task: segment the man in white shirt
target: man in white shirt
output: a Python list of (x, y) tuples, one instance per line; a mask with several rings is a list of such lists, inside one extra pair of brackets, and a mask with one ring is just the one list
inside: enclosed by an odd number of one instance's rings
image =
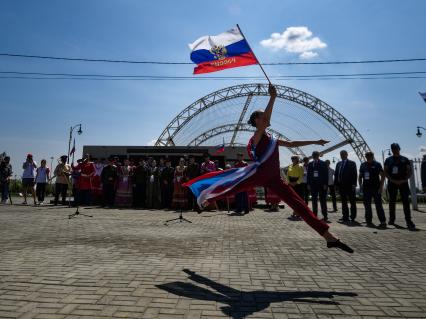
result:
[(22, 183), (24, 200), (23, 204), (27, 206), (27, 193), (29, 189), (33, 197), (34, 203), (35, 206), (36, 204), (36, 196), (34, 188), (35, 171), (37, 167), (37, 165), (33, 158), (32, 154), (28, 154), (26, 160), (23, 164), (22, 169), (23, 167)]

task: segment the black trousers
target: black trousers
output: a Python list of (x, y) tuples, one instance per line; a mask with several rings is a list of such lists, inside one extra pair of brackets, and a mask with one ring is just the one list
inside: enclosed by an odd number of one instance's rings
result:
[(302, 183), (300, 184), (302, 191), (302, 196), (301, 196), (307, 205), (308, 205), (309, 201), (309, 199), (310, 191), (309, 191), (307, 183)]
[(115, 185), (113, 184), (103, 184), (102, 195), (103, 193), (103, 206), (113, 207), (114, 206), (115, 194)]
[(133, 189), (133, 203), (134, 207), (140, 207), (138, 208), (145, 207), (146, 201), (146, 183), (136, 183)]
[(395, 220), (395, 215), (397, 195), (399, 190), (403, 207), (405, 218), (407, 225), (412, 224), (410, 204), (409, 201), (410, 190), (409, 187), (408, 182), (400, 185), (397, 185), (391, 182), (388, 183), (389, 203), (389, 223), (393, 223)]
[(46, 190), (46, 183), (37, 183), (36, 188), (36, 195), (39, 202), (44, 202)]
[(342, 210), (343, 220), (348, 221), (349, 219), (349, 213), (348, 200), (350, 204), (350, 218), (351, 220), (355, 220), (357, 216), (356, 198), (356, 194), (355, 189), (352, 188), (352, 184), (348, 186), (339, 186), (339, 192), (341, 197), (342, 205)]
[(335, 186), (333, 185), (328, 185), (329, 194), (330, 194), (332, 202), (334, 212), (335, 211), (337, 211), (337, 206), (336, 193)]
[(363, 193), (363, 201), (365, 209), (365, 219), (367, 223), (372, 223), (372, 200), (373, 198), (378, 218), (381, 224), (386, 223), (386, 219), (382, 203), (382, 197), (378, 190), (364, 190)]
[(321, 212), (324, 218), (327, 219), (327, 204), (326, 200), (327, 192), (324, 188), (320, 187), (313, 187), (311, 186), (310, 190), (312, 197), (312, 210), (317, 217), (318, 213), (318, 197), (319, 199), (321, 208)]
[(63, 205), (65, 205), (66, 201), (67, 192), (68, 188), (68, 184), (64, 184), (56, 183), (55, 186), (55, 191), (54, 204), (57, 205), (58, 203), (59, 197), (61, 194), (62, 204)]

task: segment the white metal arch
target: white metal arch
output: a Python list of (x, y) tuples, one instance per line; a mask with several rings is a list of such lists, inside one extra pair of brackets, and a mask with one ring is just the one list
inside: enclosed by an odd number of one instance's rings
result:
[[(252, 83), (254, 84), (245, 84), (228, 87), (211, 93), (197, 100), (180, 112), (167, 126), (160, 135), (155, 144), (157, 146), (169, 146), (174, 145), (173, 139), (185, 125), (195, 117), (204, 111), (222, 102), (241, 97), (251, 98), (253, 96), (268, 96), (268, 84)], [(277, 97), (283, 99), (294, 102), (311, 110), (329, 122), (339, 132), (344, 136), (345, 140), (349, 143), (360, 160), (364, 160), (364, 156), (365, 152), (370, 150), (365, 140), (353, 125), (340, 113), (328, 104), (312, 95), (297, 89), (280, 85), (275, 85), (278, 94)], [(240, 130), (242, 124), (238, 123), (236, 130)]]

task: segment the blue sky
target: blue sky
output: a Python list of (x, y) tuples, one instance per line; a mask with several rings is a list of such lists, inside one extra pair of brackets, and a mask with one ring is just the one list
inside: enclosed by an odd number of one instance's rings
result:
[[(213, 3), (200, 1), (77, 1), (53, 1), (0, 1), (0, 51), (40, 55), (143, 60), (189, 61), (189, 50), (187, 44), (201, 36), (219, 34), (239, 22), (260, 61), (301, 61), (300, 53), (274, 50), (259, 43), (275, 32), (280, 34), (290, 27), (306, 27), (327, 46), (314, 50), (317, 54), (311, 61), (352, 60), (426, 57), (426, 47), (424, 41), (426, 1), (366, 1), (329, 0), (319, 1), (217, 1)], [(162, 130), (177, 113), (196, 99), (220, 88), (244, 82), (235, 80), (213, 81), (71, 81), (0, 79), (0, 151), (6, 151), (12, 156), (15, 167), (23, 161), (26, 153), (32, 152), (37, 160), (66, 153), (69, 126), (82, 122), (84, 133), (77, 139), (78, 155), (83, 145), (145, 145), (159, 136)], [(426, 126), (426, 104), (418, 97), (417, 91), (426, 91), (426, 79), (401, 79), (397, 80), (281, 81), (276, 82), (306, 91), (324, 100), (345, 115), (359, 130), (377, 155), (393, 141), (398, 141), (407, 155), (419, 157), (419, 148), (426, 145), (426, 134), (419, 140), (415, 135), (416, 125)], [(178, 75), (191, 76), (193, 66), (160, 66), (48, 61), (0, 57), (0, 71)], [(287, 66), (266, 67), (267, 72), (272, 75), (417, 71), (426, 71), (426, 61), (396, 64), (366, 65)], [(258, 66), (222, 71), (214, 75), (261, 75)]]

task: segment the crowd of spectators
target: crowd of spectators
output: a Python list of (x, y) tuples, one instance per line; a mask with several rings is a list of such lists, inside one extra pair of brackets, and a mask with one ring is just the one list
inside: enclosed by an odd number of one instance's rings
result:
[[(204, 160), (200, 163), (192, 156), (180, 158), (174, 166), (170, 158), (161, 158), (157, 160), (151, 157), (134, 160), (125, 159), (121, 161), (117, 156), (106, 159), (92, 159), (88, 153), (75, 164), (68, 165), (66, 155), (61, 156), (53, 172), (46, 165), (46, 160), (42, 159), (39, 166), (35, 161), (32, 154), (28, 154), (22, 166), (22, 195), (24, 200), (22, 204), (27, 205), (29, 196), (32, 197), (34, 205), (44, 205), (47, 184), (54, 179), (54, 205), (69, 205), (72, 196), (74, 205), (84, 206), (97, 205), (104, 207), (129, 207), (151, 209), (197, 210), (195, 198), (189, 189), (183, 186), (184, 183), (203, 174), (215, 171), (249, 165), (243, 159), (243, 154), (238, 154), (235, 163), (227, 163), (222, 169), (217, 161), (211, 161), (209, 154), (204, 154)], [(411, 162), (400, 154), (400, 146), (394, 142), (391, 146), (392, 155), (385, 160), (384, 166), (375, 160), (372, 151), (365, 154), (366, 159), (357, 170), (357, 164), (348, 158), (348, 154), (344, 149), (340, 153), (341, 160), (337, 164), (335, 170), (330, 167), (330, 160), (322, 161), (318, 151), (313, 152), (311, 158), (304, 157), (301, 164), (298, 156), (293, 156), (282, 177), (308, 205), (310, 199), (313, 212), (318, 215), (318, 201), (323, 220), (329, 222), (327, 200), (330, 196), (334, 213), (338, 210), (336, 193), (340, 194), (342, 215), (340, 222), (351, 223), (357, 222), (356, 190), (358, 184), (361, 191), (365, 210), (365, 221), (369, 226), (373, 225), (372, 201), (374, 201), (380, 228), (384, 228), (395, 223), (395, 209), (398, 192), (402, 202), (405, 219), (408, 229), (416, 229), (411, 217), (409, 198), (410, 193), (408, 181), (412, 174)], [(247, 214), (256, 202), (256, 191), (253, 189), (228, 197), (226, 203), (212, 203), (214, 209), (218, 209), (218, 205), (232, 206), (237, 214)], [(9, 156), (0, 159), (0, 190), (2, 194), (1, 203), (5, 204), (9, 196), (9, 185), (13, 173)], [(279, 210), (280, 199), (270, 189), (265, 188), (265, 200), (273, 211)], [(388, 221), (381, 201), (386, 179), (389, 202), (389, 216)], [(422, 188), (426, 192), (426, 155), (421, 166)], [(296, 211), (289, 219), (301, 220)]]

